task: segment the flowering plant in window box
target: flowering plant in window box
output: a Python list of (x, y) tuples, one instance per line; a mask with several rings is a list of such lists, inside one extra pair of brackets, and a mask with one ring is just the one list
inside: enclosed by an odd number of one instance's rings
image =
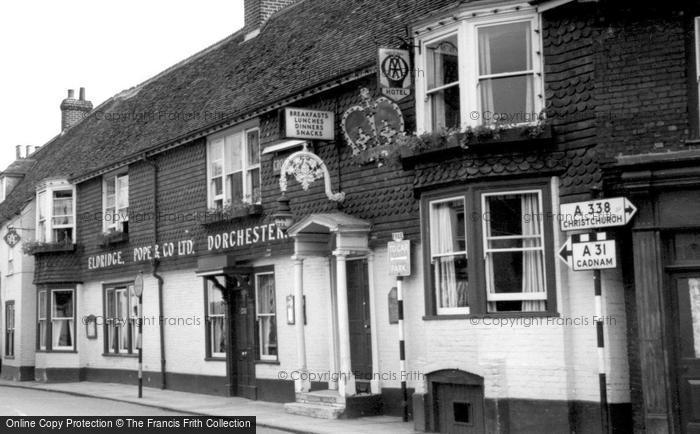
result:
[(470, 126), (464, 129), (452, 128), (421, 134), (405, 134), (397, 138), (395, 148), (400, 159), (406, 159), (434, 152), (462, 149), (466, 150), (480, 145), (491, 144), (500, 144), (521, 142), (551, 138), (551, 129), (544, 116), (540, 114), (540, 118), (536, 124), (502, 124), (483, 125), (475, 127)]
[(252, 204), (240, 201), (233, 202), (227, 201), (222, 208), (212, 208), (208, 209), (204, 217), (204, 224), (216, 223), (235, 219), (261, 215), (263, 210), (261, 204)]
[(33, 255), (43, 253), (72, 252), (75, 250), (75, 244), (73, 244), (71, 240), (65, 240), (67, 241), (51, 242), (31, 241), (23, 243), (22, 249), (24, 254)]
[(98, 238), (100, 247), (103, 247), (128, 241), (129, 239), (128, 232), (120, 231), (111, 228), (107, 231), (102, 233)]

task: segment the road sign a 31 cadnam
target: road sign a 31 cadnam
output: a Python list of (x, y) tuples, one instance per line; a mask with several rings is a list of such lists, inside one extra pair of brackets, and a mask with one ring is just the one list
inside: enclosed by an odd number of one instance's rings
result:
[[(638, 209), (626, 198), (620, 197), (565, 204), (560, 205), (560, 226), (562, 231), (573, 231), (621, 226), (626, 225), (636, 213)], [(616, 242), (605, 232), (594, 232), (596, 233), (578, 234), (570, 236), (559, 251), (559, 257), (570, 267), (575, 271), (583, 271), (616, 268)]]

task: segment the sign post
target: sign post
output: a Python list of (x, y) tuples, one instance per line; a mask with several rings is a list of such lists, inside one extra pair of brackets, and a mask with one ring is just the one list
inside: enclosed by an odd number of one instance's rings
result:
[(400, 362), (399, 368), (401, 377), (402, 403), (403, 422), (408, 422), (408, 399), (406, 379), (405, 335), (404, 324), (403, 281), (403, 277), (410, 276), (411, 272), (410, 253), (410, 241), (403, 239), (404, 233), (393, 233), (393, 241), (388, 243), (389, 267), (389, 274), (396, 277), (397, 298), (398, 312), (399, 346)]
[[(559, 252), (559, 257), (575, 271), (593, 271), (595, 306), (595, 319), (597, 339), (601, 417), (602, 432), (608, 433), (610, 428), (607, 392), (607, 369), (605, 355), (602, 302), (602, 288), (601, 269), (617, 268), (615, 240), (608, 238), (607, 232), (595, 232), (590, 234), (582, 234), (572, 235), (562, 247)], [(625, 226), (637, 212), (637, 208), (625, 197), (600, 199), (600, 190), (595, 189), (593, 193), (595, 200), (560, 205), (560, 226), (562, 231), (567, 231), (605, 228), (610, 227)]]
[(137, 314), (138, 330), (136, 345), (138, 349), (138, 397), (142, 398), (143, 383), (142, 370), (142, 362), (143, 358), (142, 347), (143, 316), (142, 309), (142, 299), (144, 282), (143, 281), (143, 273), (139, 272), (134, 281), (134, 293), (138, 298), (138, 310)]

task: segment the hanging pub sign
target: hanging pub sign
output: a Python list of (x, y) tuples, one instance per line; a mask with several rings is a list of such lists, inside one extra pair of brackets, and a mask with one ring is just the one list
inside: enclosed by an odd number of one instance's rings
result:
[(399, 101), (411, 95), (412, 79), (410, 72), (410, 55), (408, 50), (385, 48), (379, 48), (378, 57), (379, 85), (381, 94), (395, 101)]
[(313, 110), (304, 108), (300, 108), (286, 107), (281, 114), (282, 132), (285, 138), (320, 140), (326, 140), (331, 141), (335, 139), (335, 130), (334, 132), (335, 118), (334, 113), (330, 111)]

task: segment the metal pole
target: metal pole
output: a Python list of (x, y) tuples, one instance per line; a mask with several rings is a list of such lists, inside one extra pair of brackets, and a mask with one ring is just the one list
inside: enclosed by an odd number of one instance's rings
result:
[(607, 392), (606, 365), (604, 345), (604, 333), (602, 313), (602, 293), (601, 270), (594, 270), (595, 313), (596, 319), (597, 343), (599, 378), (601, 416), (602, 433), (609, 433), (609, 418)]
[(406, 378), (405, 346), (404, 318), (403, 291), (402, 285), (404, 277), (398, 276), (396, 281), (397, 293), (398, 315), (399, 340), (400, 366), (402, 401), (402, 413), (404, 422), (408, 422), (408, 400)]
[(142, 339), (143, 324), (142, 307), (142, 294), (138, 298), (139, 303), (138, 312), (138, 335), (137, 339), (138, 347), (138, 397), (142, 399), (143, 379), (142, 370), (142, 366), (143, 355), (142, 348), (143, 344)]

